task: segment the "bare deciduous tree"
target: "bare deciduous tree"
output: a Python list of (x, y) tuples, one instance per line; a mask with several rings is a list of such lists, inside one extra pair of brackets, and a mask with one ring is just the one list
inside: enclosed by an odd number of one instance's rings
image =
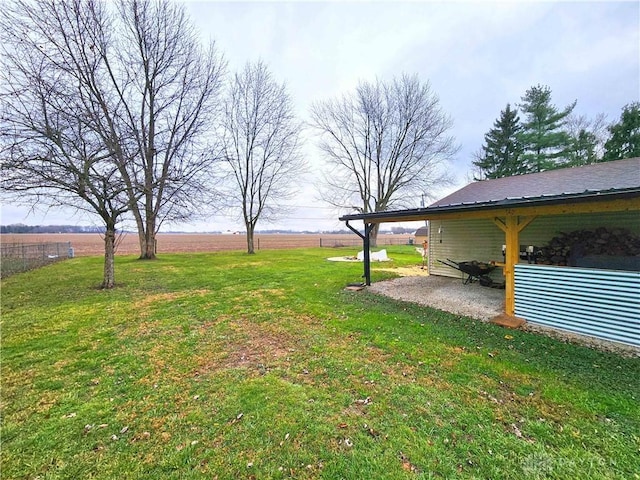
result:
[[(403, 76), (388, 83), (378, 80), (374, 83), (362, 82), (354, 92), (337, 99), (317, 103), (312, 106), (312, 124), (320, 134), (320, 146), (327, 164), (323, 199), (335, 207), (355, 209), (363, 213), (380, 212), (396, 207), (408, 206), (423, 194), (429, 195), (434, 186), (448, 182), (448, 177), (441, 167), (450, 159), (457, 150), (452, 137), (447, 134), (453, 123), (442, 110), (437, 97), (432, 92), (428, 83), (422, 83), (417, 76)], [(371, 234), (371, 244), (375, 246), (378, 228), (374, 228)]]
[[(30, 205), (43, 205), (72, 207), (92, 213), (100, 217), (105, 227), (105, 250), (103, 288), (111, 288), (115, 285), (114, 254), (116, 227), (122, 215), (129, 210), (131, 200), (109, 149), (92, 126), (91, 116), (84, 109), (79, 91), (79, 80), (74, 71), (64, 67), (70, 59), (84, 56), (87, 64), (93, 63), (94, 58), (82, 51), (82, 45), (65, 41), (67, 36), (38, 28), (31, 29), (31, 20), (40, 19), (38, 10), (30, 10), (31, 18), (21, 8), (22, 4), (14, 4), (6, 8), (0, 20), (0, 39), (2, 43), (0, 134), (2, 189), (16, 203)], [(76, 17), (74, 27), (79, 34), (87, 30), (86, 18)], [(99, 69), (93, 64), (96, 76)]]
[(255, 64), (247, 64), (241, 72), (237, 73), (230, 83), (226, 100), (222, 126), (223, 138), (223, 157), (233, 177), (231, 190), (227, 193), (233, 207), (240, 208), (247, 233), (247, 250), (249, 254), (254, 254), (254, 234), (256, 225), (260, 219), (271, 219), (282, 210), (283, 202), (295, 191), (296, 179), (303, 171), (304, 164), (299, 157), (299, 138), (300, 126), (295, 119), (290, 98), (283, 84), (276, 83), (264, 63), (259, 62)]
[(602, 113), (598, 114), (591, 120), (584, 115), (578, 115), (572, 112), (567, 118), (566, 126), (565, 127), (571, 140), (570, 146), (567, 150), (567, 156), (562, 165), (571, 166), (586, 165), (602, 161), (604, 153), (604, 145), (607, 139), (607, 133), (608, 123), (606, 119), (606, 115)]
[[(120, 159), (126, 173), (125, 178), (132, 192), (141, 189), (141, 200), (131, 206), (138, 227), (142, 258), (153, 258), (155, 254), (155, 236), (163, 220), (183, 220), (204, 208), (203, 195), (215, 158), (210, 155), (211, 150), (205, 142), (219, 111), (217, 104), (225, 63), (217, 53), (213, 44), (204, 52), (199, 45), (196, 33), (182, 6), (170, 1), (120, 0), (119, 9), (121, 23), (124, 28), (117, 55), (103, 57), (112, 72), (110, 91), (115, 92), (126, 113), (121, 120), (126, 139), (131, 138), (130, 155)], [(109, 125), (105, 123), (104, 130), (108, 131)]]
[(36, 3), (16, 0), (6, 10), (3, 26), (7, 31), (5, 50), (41, 51), (42, 62), (48, 62), (76, 96), (75, 115), (101, 140), (126, 187), (130, 210), (137, 224), (142, 258), (155, 258), (155, 236), (163, 221), (183, 219), (204, 208), (202, 199), (213, 160), (205, 140), (219, 111), (216, 105), (225, 65), (212, 44), (205, 51), (200, 47), (196, 34), (181, 5), (164, 0), (119, 0), (114, 4), (93, 0), (41, 1)]

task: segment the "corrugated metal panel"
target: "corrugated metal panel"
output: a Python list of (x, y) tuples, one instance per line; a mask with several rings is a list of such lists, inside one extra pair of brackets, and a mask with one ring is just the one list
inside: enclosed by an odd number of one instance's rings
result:
[[(449, 258), (457, 262), (475, 260), (487, 262), (493, 260), (501, 262), (503, 258), (501, 249), (504, 242), (504, 233), (495, 225), (491, 219), (470, 219), (466, 220), (445, 220), (441, 221), (435, 220), (430, 222), (429, 257), (429, 270), (430, 274), (459, 278), (467, 277), (457, 270), (438, 263), (437, 259), (443, 260)], [(502, 281), (502, 269), (495, 269), (491, 276), (498, 281)]]
[(519, 264), (515, 268), (515, 314), (532, 323), (570, 331), (640, 347), (640, 272), (621, 271)]

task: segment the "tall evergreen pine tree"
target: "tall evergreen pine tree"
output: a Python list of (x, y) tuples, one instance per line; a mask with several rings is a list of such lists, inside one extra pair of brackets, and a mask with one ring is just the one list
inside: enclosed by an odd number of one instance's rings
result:
[(608, 128), (611, 135), (609, 139), (605, 144), (605, 148), (604, 161), (615, 160), (640, 156), (640, 102), (635, 102), (624, 107), (619, 121)]
[(521, 111), (524, 115), (523, 129), (519, 136), (524, 148), (523, 162), (528, 172), (538, 172), (555, 168), (561, 167), (567, 156), (567, 151), (571, 143), (571, 138), (563, 128), (567, 117), (572, 111), (576, 105), (575, 101), (560, 112), (551, 102), (551, 89), (547, 86), (538, 85), (529, 89), (522, 98), (522, 102), (519, 106)]
[(490, 179), (498, 178), (525, 173), (521, 162), (522, 146), (518, 137), (522, 129), (517, 110), (512, 110), (510, 104), (507, 104), (505, 110), (500, 111), (500, 117), (494, 122), (494, 126), (484, 137), (485, 143), (473, 164), (479, 168), (482, 178), (476, 178), (479, 180), (483, 178)]
[(599, 159), (596, 150), (598, 144), (598, 140), (595, 134), (583, 128), (579, 130), (575, 136), (571, 137), (571, 142), (569, 147), (566, 152), (566, 166), (574, 166), (587, 165), (599, 162)]

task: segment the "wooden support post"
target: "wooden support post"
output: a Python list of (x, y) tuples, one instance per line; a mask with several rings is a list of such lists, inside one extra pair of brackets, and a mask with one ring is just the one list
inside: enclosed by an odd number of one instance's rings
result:
[(498, 218), (494, 218), (494, 222), (499, 228), (505, 232), (505, 244), (506, 246), (504, 271), (505, 281), (505, 314), (513, 316), (515, 312), (515, 266), (519, 261), (520, 246), (519, 245), (519, 233), (536, 218), (534, 217), (525, 217), (521, 219), (515, 215), (507, 215), (504, 221)]
[(505, 235), (506, 250), (505, 265), (505, 277), (506, 281), (505, 288), (505, 312), (509, 315), (514, 315), (515, 309), (515, 266), (519, 260), (519, 238), (517, 226), (517, 217), (510, 216), (505, 219), (506, 230)]

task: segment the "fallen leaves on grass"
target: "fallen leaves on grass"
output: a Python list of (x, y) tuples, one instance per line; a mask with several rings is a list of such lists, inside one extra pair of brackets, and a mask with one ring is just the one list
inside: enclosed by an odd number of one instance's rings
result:
[(141, 440), (146, 440), (150, 438), (151, 437), (151, 433), (147, 431), (145, 431), (140, 434), (135, 435), (131, 440), (132, 444), (133, 443), (137, 442)]
[(289, 439), (290, 435), (290, 433), (287, 433), (284, 438), (279, 444), (279, 446), (283, 446), (286, 440), (287, 441)]
[[(517, 438), (521, 439), (529, 443), (535, 443), (534, 439), (524, 435), (517, 424), (516, 423), (512, 423), (508, 425), (510, 432), (514, 434)], [(521, 419), (519, 423), (520, 423), (524, 422)]]
[(410, 461), (406, 455), (401, 451), (399, 453), (399, 458), (402, 463), (402, 466), (403, 470), (413, 473), (417, 473), (416, 474), (420, 473), (420, 471), (418, 467), (411, 462)]
[(243, 417), (245, 415), (241, 412), (242, 413), (237, 414), (235, 418), (234, 418), (229, 422), (227, 422), (231, 425), (238, 423)]
[(523, 438), (523, 436), (518, 426), (512, 423), (511, 426), (516, 437), (521, 438)]
[(363, 427), (365, 430), (371, 437), (376, 438), (380, 436), (380, 433), (372, 428), (367, 424), (364, 424)]

